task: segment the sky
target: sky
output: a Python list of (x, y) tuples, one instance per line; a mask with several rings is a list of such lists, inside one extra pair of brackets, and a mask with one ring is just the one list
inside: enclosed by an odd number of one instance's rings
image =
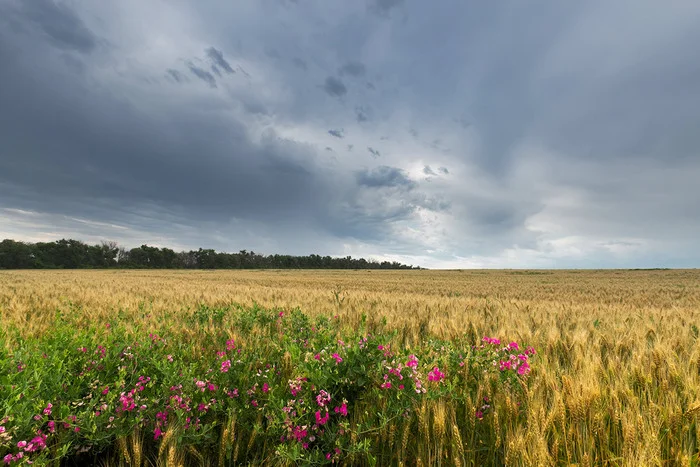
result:
[(74, 238), (94, 243), (109, 239), (130, 247), (146, 244), (181, 249), (211, 248), (227, 251), (367, 257), (435, 268), (551, 268), (700, 267), (700, 3), (695, 0), (544, 1), (388, 0), (171, 0), (100, 2), (92, 0), (0, 0), (0, 237), (32, 242)]

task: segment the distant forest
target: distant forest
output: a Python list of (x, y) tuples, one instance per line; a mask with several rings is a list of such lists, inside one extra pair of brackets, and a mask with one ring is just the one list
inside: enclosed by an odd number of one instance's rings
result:
[(275, 255), (263, 255), (250, 251), (242, 250), (237, 253), (216, 252), (212, 249), (202, 249), (178, 252), (168, 248), (161, 248), (144, 245), (130, 250), (120, 246), (115, 242), (103, 242), (97, 245), (89, 245), (78, 240), (64, 239), (52, 242), (28, 243), (7, 239), (0, 242), (0, 269), (79, 269), (102, 268), (165, 269), (421, 269), (395, 262), (367, 260), (363, 258), (321, 256), (313, 254), (307, 256)]

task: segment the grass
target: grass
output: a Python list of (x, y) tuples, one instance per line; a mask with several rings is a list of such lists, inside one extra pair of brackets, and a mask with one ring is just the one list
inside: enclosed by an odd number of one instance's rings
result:
[[(122, 345), (130, 339), (146, 339), (150, 331), (168, 335), (169, 346), (180, 346), (174, 354), (187, 363), (193, 377), (203, 377), (214, 363), (198, 348), (220, 348), (233, 335), (244, 348), (263, 353), (250, 360), (287, 362), (280, 369), (278, 385), (302, 372), (327, 383), (325, 376), (305, 367), (304, 352), (288, 342), (282, 355), (279, 340), (269, 335), (276, 311), (299, 308), (309, 320), (327, 320), (327, 335), (355, 341), (368, 332), (387, 341), (401, 361), (411, 353), (419, 354), (424, 374), (435, 364), (448, 371), (446, 380), (431, 388), (425, 397), (398, 401), (382, 392), (382, 355), (377, 355), (366, 386), (346, 423), (349, 441), (326, 440), (328, 446), (342, 446), (343, 456), (333, 459), (350, 464), (499, 465), (697, 465), (700, 436), (696, 422), (700, 407), (700, 347), (697, 327), (700, 316), (700, 270), (575, 271), (464, 271), (0, 271), (0, 328), (6, 330), (4, 356), (14, 362), (17, 353), (45, 345), (56, 345), (57, 356), (79, 341), (98, 346), (97, 331), (109, 324), (120, 333), (111, 344)], [(233, 450), (238, 446), (237, 462), (292, 464), (323, 461), (290, 447), (273, 447), (267, 433), (281, 428), (275, 422), (244, 418), (252, 414), (235, 404), (216, 414), (209, 441), (173, 434), (157, 441), (135, 418), (120, 428), (120, 438), (104, 440), (101, 461), (111, 465), (143, 463), (165, 465), (234, 463)], [(534, 346), (537, 351), (529, 377), (504, 382), (500, 373), (468, 373), (441, 353), (467, 352), (486, 335)], [(148, 371), (163, 380), (174, 376), (159, 368), (160, 347), (144, 353)], [(474, 416), (486, 394), (493, 399), (481, 421)], [(346, 366), (362, 365), (350, 348), (344, 349)], [(314, 343), (315, 348), (337, 351), (329, 339)], [(251, 318), (250, 309), (273, 318), (264, 322)], [(60, 328), (65, 336), (61, 342), (48, 340)], [(392, 417), (399, 408), (410, 411), (408, 417)], [(148, 397), (163, 397), (155, 386)], [(66, 354), (81, 366), (80, 355)], [(57, 322), (56, 310), (61, 310), (62, 324)], [(5, 399), (10, 391), (3, 385)]]

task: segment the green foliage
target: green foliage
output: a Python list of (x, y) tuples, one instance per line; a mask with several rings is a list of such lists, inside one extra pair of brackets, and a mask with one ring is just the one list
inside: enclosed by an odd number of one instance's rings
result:
[[(71, 459), (85, 452), (106, 455), (119, 439), (139, 431), (149, 433), (144, 449), (155, 456), (166, 432), (176, 430), (179, 447), (192, 446), (206, 452), (216, 452), (227, 420), (236, 419), (238, 439), (248, 442), (241, 450), (222, 449), (219, 455), (230, 461), (236, 451), (240, 463), (267, 461), (313, 465), (339, 461), (375, 464), (387, 447), (377, 442), (377, 434), (402, 421), (410, 424), (423, 402), (449, 400), (463, 405), (477, 399), (487, 378), (496, 378), (487, 387), (492, 397), (502, 391), (516, 398), (526, 381), (530, 351), (522, 351), (516, 344), (502, 345), (495, 338), (473, 343), (466, 338), (449, 341), (428, 338), (419, 349), (394, 348), (395, 336), (376, 325), (375, 330), (341, 328), (338, 319), (321, 316), (312, 318), (297, 309), (285, 311), (254, 306), (213, 308), (201, 305), (191, 314), (191, 329), (131, 333), (117, 323), (102, 328), (77, 326), (68, 315), (57, 313), (52, 331), (40, 338), (24, 339), (13, 329), (0, 331), (0, 456), (12, 463), (29, 459), (40, 465), (62, 458)], [(470, 416), (483, 422), (472, 438), (480, 445), (491, 437), (484, 406)], [(187, 344), (186, 336), (193, 331), (201, 335), (197, 345)]]

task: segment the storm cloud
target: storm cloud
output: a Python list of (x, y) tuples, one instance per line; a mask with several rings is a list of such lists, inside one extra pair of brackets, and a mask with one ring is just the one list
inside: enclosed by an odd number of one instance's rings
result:
[(333, 76), (328, 76), (325, 81), (322, 87), (324, 91), (328, 94), (332, 96), (341, 97), (347, 93), (347, 89), (344, 83), (340, 79)]
[(397, 0), (214, 3), (187, 1), (154, 6), (146, 2), (34, 1), (4, 0), (0, 8), (0, 238), (47, 240), (70, 237), (91, 241), (116, 240), (133, 247), (145, 243), (181, 248), (249, 249), (266, 253), (353, 255), (395, 260), (430, 267), (691, 267), (700, 265), (700, 132), (700, 63), (693, 45), (700, 42), (700, 4), (594, 0), (578, 4), (546, 0), (535, 4), (460, 2), (443, 5)]

